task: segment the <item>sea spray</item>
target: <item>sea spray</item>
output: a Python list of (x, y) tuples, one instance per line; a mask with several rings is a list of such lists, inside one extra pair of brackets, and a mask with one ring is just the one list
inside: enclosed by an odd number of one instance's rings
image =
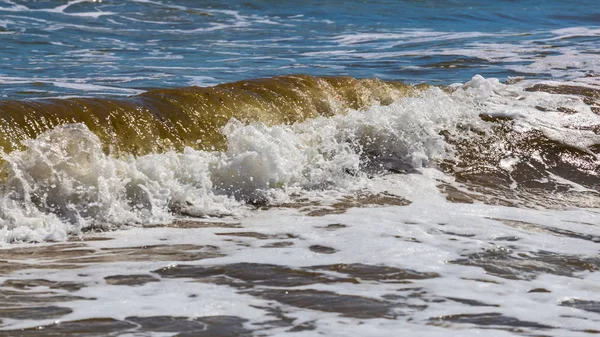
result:
[[(178, 215), (197, 216), (241, 216), (257, 205), (278, 205), (310, 191), (336, 191), (342, 195), (368, 189), (369, 177), (395, 172), (414, 173), (425, 167), (439, 168), (465, 187), (453, 186), (476, 195), (486, 189), (481, 201), (494, 203), (500, 198), (526, 201), (520, 205), (564, 206), (574, 202), (592, 207), (597, 204), (598, 162), (593, 146), (600, 143), (599, 136), (591, 131), (577, 129), (598, 123), (598, 118), (582, 100), (575, 96), (530, 92), (517, 85), (507, 85), (477, 76), (463, 86), (448, 90), (432, 87), (410, 97), (400, 98), (387, 106), (375, 105), (361, 110), (349, 109), (330, 116), (318, 116), (294, 123), (278, 123), (229, 119), (219, 131), (225, 142), (223, 149), (204, 150), (190, 147), (146, 154), (107, 153), (103, 140), (82, 123), (66, 124), (55, 127), (26, 142), (26, 148), (3, 155), (3, 212), (0, 217), (3, 222), (5, 240), (63, 240), (66, 234), (97, 228), (109, 229), (125, 225), (170, 223)], [(561, 117), (560, 107), (578, 111), (577, 117)], [(448, 193), (450, 188), (442, 183), (442, 189)], [(547, 193), (560, 193), (554, 199)]]

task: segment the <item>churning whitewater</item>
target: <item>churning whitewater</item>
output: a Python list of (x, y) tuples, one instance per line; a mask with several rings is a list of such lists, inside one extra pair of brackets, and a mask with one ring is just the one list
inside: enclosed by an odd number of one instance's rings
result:
[[(122, 151), (139, 140), (115, 130), (98, 132), (105, 138), (112, 132), (111, 143), (105, 144), (91, 129), (103, 124), (67, 123), (50, 127), (32, 139), (22, 140), (21, 149), (2, 154), (2, 194), (0, 216), (3, 241), (59, 241), (93, 228), (118, 228), (127, 225), (167, 224), (180, 215), (198, 217), (243, 216), (259, 205), (276, 206), (321, 191), (333, 191), (342, 195), (369, 191), (369, 177), (395, 172), (414, 173), (427, 166), (445, 172), (454, 183), (443, 187), (445, 191), (461, 189), (460, 182), (486, 189), (497, 199), (488, 202), (502, 205), (501, 199), (523, 200), (524, 206), (561, 207), (599, 207), (600, 199), (598, 192), (600, 136), (596, 130), (600, 122), (595, 97), (600, 88), (578, 84), (579, 91), (566, 94), (548, 93), (567, 86), (561, 83), (537, 84), (529, 83), (503, 84), (496, 80), (476, 76), (466, 84), (443, 88), (410, 88), (396, 84), (405, 97), (383, 102), (378, 97), (399, 94), (394, 87), (381, 82), (372, 87), (361, 87), (343, 97), (334, 89), (328, 94), (338, 98), (338, 103), (327, 102), (321, 97), (306, 97), (314, 91), (287, 87), (260, 99), (266, 110), (242, 123), (238, 110), (231, 110), (231, 118), (218, 129), (226, 144), (217, 146), (212, 133), (201, 130), (194, 134), (177, 135), (191, 146), (174, 146), (161, 152), (140, 154)], [(290, 89), (305, 100), (316, 100), (314, 114), (304, 118), (302, 107), (283, 101)], [(113, 127), (128, 116), (126, 111), (116, 110), (104, 124)], [(199, 106), (187, 106), (181, 109), (193, 116), (211, 116)], [(491, 143), (494, 148), (491, 154), (472, 153), (472, 149)], [(354, 97), (364, 98), (360, 109), (352, 109), (347, 102)], [(70, 102), (47, 102), (49, 108), (61, 109)], [(304, 82), (330, 84), (318, 78), (301, 77)], [(39, 123), (21, 125), (22, 130), (39, 130)], [(146, 143), (147, 150), (165, 142), (157, 135), (155, 143)], [(157, 123), (176, 124), (174, 120), (156, 117)], [(257, 99), (249, 101), (245, 91), (242, 96), (256, 110)], [(199, 90), (198, 97), (215, 90), (208, 88)], [(128, 128), (135, 130), (137, 121), (131, 120)], [(226, 99), (237, 101), (234, 91)], [(544, 91), (530, 90), (545, 84)], [(288, 123), (277, 123), (286, 114)], [(344, 82), (365, 83), (346, 78)], [(332, 105), (341, 106), (332, 114)], [(270, 108), (277, 104), (285, 104), (277, 109)], [(486, 181), (481, 181), (481, 174), (487, 175)], [(139, 137), (147, 136), (138, 130)]]

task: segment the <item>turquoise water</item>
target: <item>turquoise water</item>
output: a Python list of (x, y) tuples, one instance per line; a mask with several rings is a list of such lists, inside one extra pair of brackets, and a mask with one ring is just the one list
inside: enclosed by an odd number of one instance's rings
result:
[(560, 79), (581, 77), (598, 70), (600, 47), (600, 15), (596, 0), (577, 1), (318, 1), (201, 1), (22, 1), (0, 0), (0, 97), (11, 99), (82, 95), (87, 96), (130, 95), (151, 88), (209, 85), (252, 78), (301, 73), (316, 75), (348, 75), (356, 77), (376, 77), (418, 83), (448, 84), (467, 81), (475, 74), (503, 79), (517, 76)]

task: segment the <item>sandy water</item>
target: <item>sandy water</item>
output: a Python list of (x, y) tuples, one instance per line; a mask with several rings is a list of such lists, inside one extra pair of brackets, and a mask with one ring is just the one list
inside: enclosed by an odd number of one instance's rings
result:
[[(598, 331), (598, 209), (546, 210), (518, 209), (510, 207), (450, 203), (435, 187), (436, 171), (425, 170), (422, 175), (392, 176), (373, 180), (371, 192), (382, 191), (376, 195), (347, 197), (330, 203), (302, 202), (254, 212), (249, 218), (204, 221), (183, 218), (165, 226), (142, 226), (99, 234), (87, 233), (63, 243), (17, 244), (2, 249), (3, 295), (3, 335), (41, 335), (73, 333), (80, 335), (179, 335), (202, 336), (280, 335), (354, 335), (387, 336), (402, 333), (421, 335), (519, 335), (584, 336)], [(389, 195), (390, 191), (407, 199)]]

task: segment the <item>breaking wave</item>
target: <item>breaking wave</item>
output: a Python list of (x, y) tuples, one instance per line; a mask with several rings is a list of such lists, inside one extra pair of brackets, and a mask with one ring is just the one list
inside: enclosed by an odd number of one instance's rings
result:
[(343, 77), (289, 76), (238, 82), (211, 87), (155, 90), (127, 99), (76, 98), (64, 100), (0, 101), (0, 143), (4, 149), (1, 168), (0, 235), (6, 241), (33, 241), (60, 240), (88, 229), (140, 224), (169, 223), (177, 216), (238, 216), (258, 205), (276, 205), (309, 191), (336, 191), (346, 194), (368, 189), (370, 178), (392, 173), (415, 173), (427, 167), (445, 172), (448, 178), (438, 184), (451, 201), (472, 202), (479, 201), (523, 207), (600, 207), (600, 120), (599, 111), (600, 88), (590, 84), (521, 82), (509, 84), (477, 76), (467, 83), (447, 88), (425, 86), (413, 87), (401, 83)]

